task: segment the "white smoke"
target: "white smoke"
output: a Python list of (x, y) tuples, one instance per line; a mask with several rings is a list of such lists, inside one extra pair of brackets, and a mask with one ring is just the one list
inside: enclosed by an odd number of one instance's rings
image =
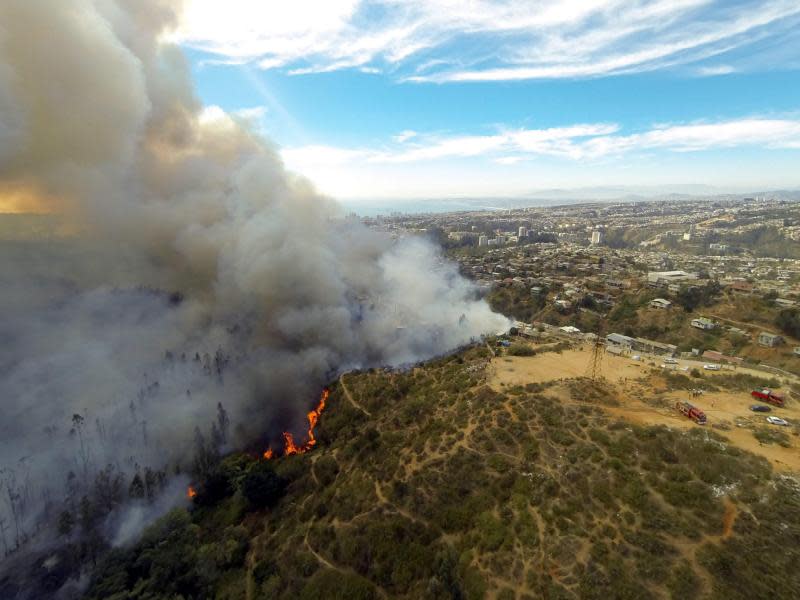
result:
[(181, 16), (179, 3), (166, 0), (3, 0), (0, 4), (0, 195), (13, 193), (62, 214), (75, 236), (45, 243), (4, 242), (0, 262), (0, 469), (0, 510), (6, 544), (12, 547), (34, 532), (35, 524), (50, 508), (75, 502), (75, 489), (90, 485), (106, 464), (127, 477), (146, 466), (187, 465), (196, 426), (204, 428), (216, 418), (220, 401), (230, 417), (230, 431), (218, 433), (227, 447), (239, 447), (289, 428), (302, 434), (304, 414), (324, 383), (343, 370), (374, 365), (400, 365), (433, 356), (507, 327), (507, 320), (476, 299), (473, 287), (424, 240), (408, 238), (396, 242), (343, 217), (337, 204), (319, 195), (307, 180), (286, 171), (270, 143), (221, 110), (204, 111), (194, 94), (181, 50), (162, 41)]

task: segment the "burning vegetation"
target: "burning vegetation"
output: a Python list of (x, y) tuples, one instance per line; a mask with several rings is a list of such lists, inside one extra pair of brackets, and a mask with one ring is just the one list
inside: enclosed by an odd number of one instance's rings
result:
[[(261, 457), (266, 461), (269, 461), (280, 456), (288, 456), (305, 453), (312, 449), (317, 443), (314, 431), (319, 421), (321, 415), (326, 406), (330, 393), (329, 388), (324, 388), (317, 403), (316, 407), (307, 413), (308, 426), (306, 442), (299, 445), (295, 442), (292, 434), (288, 432), (283, 432), (282, 437), (284, 441), (284, 445), (280, 453), (277, 452), (270, 447), (262, 453)], [(198, 494), (197, 490), (192, 486), (187, 487), (187, 497), (191, 500), (196, 501)]]
[[(330, 392), (329, 388), (325, 388), (322, 392), (318, 404), (314, 409), (307, 413), (307, 417), (309, 426), (307, 432), (307, 439), (304, 444), (298, 445), (294, 440), (293, 435), (289, 432), (283, 432), (282, 436), (284, 441), (282, 456), (288, 456), (306, 453), (316, 445), (317, 441), (314, 432), (320, 417), (326, 405)], [(270, 460), (276, 457), (275, 451), (270, 447), (263, 454), (263, 459)]]

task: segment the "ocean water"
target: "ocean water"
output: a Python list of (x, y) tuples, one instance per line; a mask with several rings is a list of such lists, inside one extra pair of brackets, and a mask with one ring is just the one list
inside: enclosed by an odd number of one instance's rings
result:
[(340, 204), (348, 211), (363, 217), (371, 217), (396, 213), (407, 214), (440, 213), (463, 211), (498, 211), (518, 208), (537, 207), (592, 202), (587, 199), (577, 199), (503, 198), (471, 198), (467, 199), (414, 199), (369, 201), (365, 200), (339, 200)]

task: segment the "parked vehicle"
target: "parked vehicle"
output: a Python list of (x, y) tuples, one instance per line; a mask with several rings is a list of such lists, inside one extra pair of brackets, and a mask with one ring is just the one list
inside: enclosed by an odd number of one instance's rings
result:
[(706, 424), (707, 420), (706, 416), (702, 410), (685, 401), (678, 401), (676, 404), (676, 409), (684, 415), (697, 423), (697, 424), (702, 425)]
[(769, 423), (782, 426), (788, 426), (789, 422), (779, 417), (773, 416), (769, 416), (765, 418)]
[(771, 410), (772, 409), (768, 406), (764, 405), (750, 405), (750, 410), (754, 412), (770, 412)]
[(750, 395), (758, 399), (769, 403), (779, 407), (784, 407), (784, 400), (783, 396), (765, 388), (760, 390), (753, 390)]
[(667, 364), (678, 364), (678, 362), (676, 359), (672, 358), (665, 358), (664, 361)]
[(717, 371), (721, 369), (720, 365), (714, 364), (704, 364), (703, 367), (706, 370)]

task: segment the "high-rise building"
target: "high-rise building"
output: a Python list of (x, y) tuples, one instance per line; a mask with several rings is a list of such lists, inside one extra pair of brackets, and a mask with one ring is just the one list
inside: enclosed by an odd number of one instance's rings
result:
[(603, 234), (600, 230), (596, 230), (592, 232), (591, 239), (591, 244), (596, 245), (598, 245), (602, 243), (603, 239)]
[(488, 244), (488, 236), (486, 235), (480, 235), (478, 239), (478, 246), (480, 247), (489, 245)]
[(518, 232), (518, 238), (521, 240), (527, 236), (528, 231), (526, 227), (522, 226), (520, 226)]

